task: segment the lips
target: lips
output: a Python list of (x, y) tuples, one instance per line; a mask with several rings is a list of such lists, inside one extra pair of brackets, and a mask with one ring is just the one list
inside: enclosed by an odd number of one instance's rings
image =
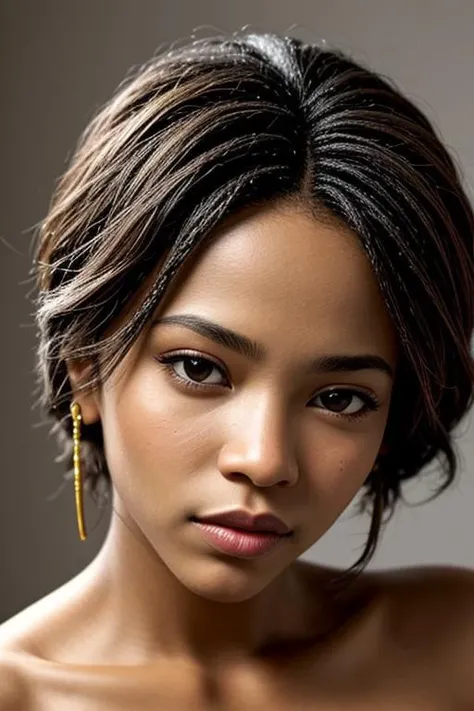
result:
[(196, 521), (254, 533), (271, 533), (283, 536), (291, 533), (291, 529), (280, 519), (274, 515), (266, 512), (255, 515), (242, 509), (218, 513), (207, 516), (192, 517)]

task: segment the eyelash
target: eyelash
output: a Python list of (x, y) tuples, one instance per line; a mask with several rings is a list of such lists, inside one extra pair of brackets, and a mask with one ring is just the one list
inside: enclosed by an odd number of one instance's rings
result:
[[(155, 359), (165, 371), (167, 376), (189, 390), (198, 391), (208, 390), (217, 387), (223, 387), (218, 384), (202, 384), (189, 380), (183, 378), (177, 374), (173, 367), (176, 362), (184, 362), (189, 359), (195, 359), (214, 366), (224, 378), (228, 379), (221, 366), (208, 357), (204, 357), (198, 353), (192, 352), (182, 352), (171, 355), (164, 355), (156, 356)], [(380, 403), (376, 397), (364, 391), (352, 388), (339, 387), (326, 390), (318, 394), (320, 395), (331, 392), (345, 393), (349, 393), (358, 397), (363, 401), (364, 405), (358, 412), (350, 414), (338, 413), (325, 408), (318, 408), (323, 409), (332, 416), (342, 418), (353, 421), (359, 420), (370, 413), (376, 411), (380, 408)]]

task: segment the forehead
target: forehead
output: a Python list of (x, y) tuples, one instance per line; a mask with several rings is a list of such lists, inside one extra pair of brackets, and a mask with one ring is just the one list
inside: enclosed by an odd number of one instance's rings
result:
[(299, 206), (285, 203), (245, 212), (221, 227), (190, 265), (160, 312), (164, 315), (182, 313), (198, 314), (270, 345), (278, 339), (308, 347), (328, 352), (359, 349), (376, 350), (388, 358), (393, 358), (395, 338), (391, 323), (369, 263), (356, 237), (342, 226), (319, 221)]

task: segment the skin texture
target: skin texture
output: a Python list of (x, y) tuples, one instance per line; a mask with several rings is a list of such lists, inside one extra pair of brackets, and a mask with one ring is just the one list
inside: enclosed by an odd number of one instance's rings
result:
[[(324, 356), (371, 355), (380, 358), (396, 374), (398, 343), (369, 265), (354, 236), (340, 226), (315, 220), (300, 204), (282, 203), (246, 212), (226, 223), (180, 278), (136, 344), (100, 392), (77, 396), (85, 423), (101, 420), (114, 491), (114, 511), (108, 537), (98, 557), (77, 578), (1, 627), (3, 709), (157, 709), (239, 709), (283, 709), (412, 709), (461, 708), (472, 699), (466, 659), (472, 654), (472, 575), (464, 571), (405, 571), (365, 574), (341, 596), (332, 596), (326, 584), (334, 572), (296, 560), (325, 533), (357, 493), (382, 451), (394, 378), (379, 368), (327, 373), (309, 366)], [(209, 545), (189, 519), (239, 507), (275, 513), (287, 523), (293, 533), (267, 555), (249, 560), (224, 555)], [(153, 323), (159, 319), (185, 315), (203, 318), (259, 342), (259, 354), (249, 358), (183, 325)], [(184, 353), (212, 361), (186, 370), (184, 361), (174, 362), (174, 372), (187, 380), (196, 372), (207, 387), (188, 389), (170, 375), (157, 358)], [(347, 415), (365, 407), (360, 392), (376, 396), (378, 407), (353, 420)], [(88, 365), (76, 364), (70, 368), (71, 382), (78, 382)], [(330, 401), (327, 390), (344, 388), (351, 396)]]

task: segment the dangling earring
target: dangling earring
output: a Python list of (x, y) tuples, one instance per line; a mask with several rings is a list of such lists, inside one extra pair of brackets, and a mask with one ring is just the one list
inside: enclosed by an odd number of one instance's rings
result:
[(81, 410), (80, 406), (77, 402), (73, 401), (70, 406), (70, 411), (73, 421), (73, 455), (74, 477), (74, 487), (75, 495), (76, 515), (80, 541), (86, 540), (87, 536), (85, 528), (82, 479), (80, 460), (80, 424), (82, 420)]

